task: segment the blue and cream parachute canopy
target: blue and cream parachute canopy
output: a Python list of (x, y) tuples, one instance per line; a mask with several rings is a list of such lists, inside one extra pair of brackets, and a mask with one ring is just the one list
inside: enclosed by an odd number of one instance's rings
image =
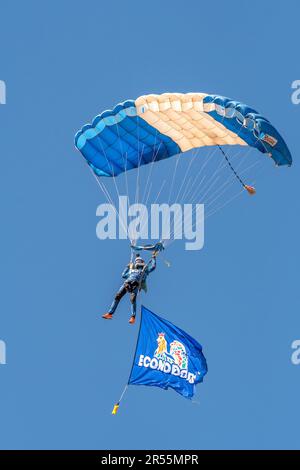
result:
[(76, 134), (75, 144), (97, 176), (116, 176), (124, 172), (152, 162), (156, 162), (190, 150), (210, 146), (236, 145), (253, 147), (272, 158), (277, 166), (292, 165), (292, 158), (289, 150), (283, 138), (274, 126), (265, 118), (255, 110), (249, 106), (225, 97), (200, 93), (165, 93), (161, 95), (150, 94), (118, 104), (113, 110), (108, 110), (97, 116), (91, 124), (87, 124)]

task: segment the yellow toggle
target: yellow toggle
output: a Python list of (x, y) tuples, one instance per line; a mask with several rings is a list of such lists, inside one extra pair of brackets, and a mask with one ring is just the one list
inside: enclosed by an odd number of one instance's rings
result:
[(117, 412), (119, 408), (119, 403), (117, 403), (116, 405), (115, 403), (113, 410), (112, 409), (112, 413), (114, 416)]

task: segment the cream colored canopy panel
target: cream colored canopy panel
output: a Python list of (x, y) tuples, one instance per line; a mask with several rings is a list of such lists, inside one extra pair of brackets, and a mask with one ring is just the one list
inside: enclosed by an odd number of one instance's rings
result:
[(213, 119), (207, 112), (215, 110), (215, 103), (203, 103), (203, 100), (207, 95), (203, 93), (189, 93), (185, 94), (175, 93), (166, 93), (161, 95), (150, 94), (139, 97), (135, 102), (137, 110), (137, 115), (163, 134), (171, 138), (180, 148), (182, 152), (195, 148), (212, 145), (248, 145), (244, 140), (228, 129), (221, 123)]

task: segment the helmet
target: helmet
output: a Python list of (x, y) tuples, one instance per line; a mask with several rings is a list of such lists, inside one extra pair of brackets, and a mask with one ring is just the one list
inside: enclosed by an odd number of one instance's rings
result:
[(145, 261), (143, 260), (139, 254), (136, 254), (136, 256), (134, 264), (135, 269), (143, 269), (145, 265)]

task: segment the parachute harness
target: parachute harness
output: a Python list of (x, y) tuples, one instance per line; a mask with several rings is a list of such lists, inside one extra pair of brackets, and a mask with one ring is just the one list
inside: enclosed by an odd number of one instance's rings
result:
[[(143, 245), (136, 245), (132, 243), (131, 246), (131, 263), (132, 265), (133, 261), (134, 252), (139, 251), (145, 250), (146, 251), (152, 251), (152, 256), (155, 257), (162, 251), (165, 249), (162, 241), (160, 241), (155, 244)], [(150, 262), (150, 259), (145, 265), (142, 271), (142, 275), (139, 284), (139, 291), (141, 291), (143, 282), (144, 280), (144, 274)]]

